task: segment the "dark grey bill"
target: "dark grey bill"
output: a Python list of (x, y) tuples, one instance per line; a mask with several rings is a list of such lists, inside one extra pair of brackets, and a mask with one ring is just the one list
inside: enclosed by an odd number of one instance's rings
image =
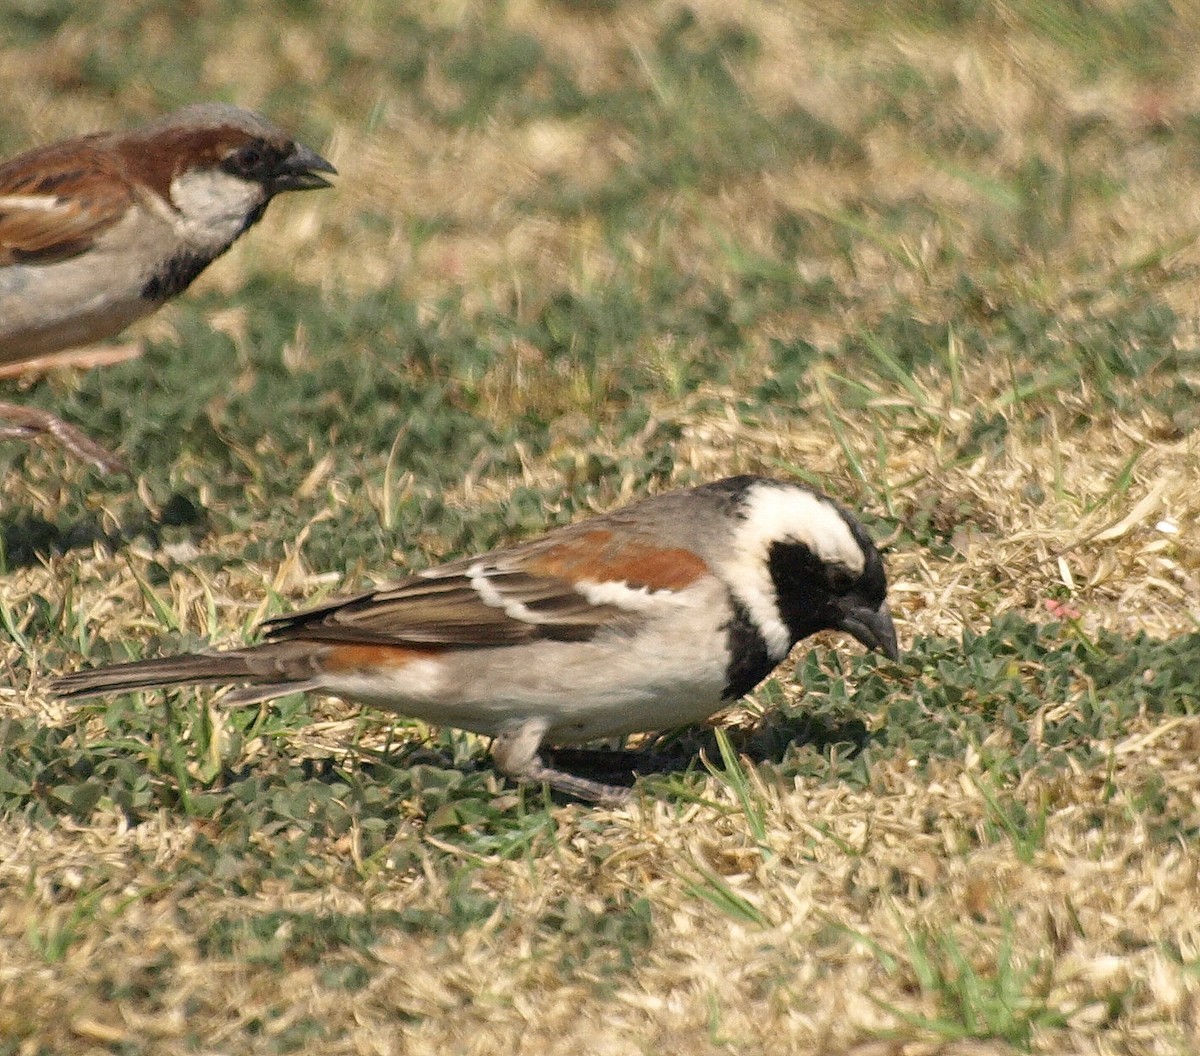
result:
[(332, 185), (318, 173), (336, 174), (336, 168), (320, 155), (302, 144), (296, 144), (290, 154), (279, 163), (272, 175), (270, 183), (273, 192), (324, 188)]
[(898, 661), (900, 657), (897, 635), (888, 605), (884, 601), (877, 610), (864, 606), (851, 609), (844, 615), (838, 624), (838, 628), (850, 634), (868, 649), (876, 649), (882, 652), (891, 660)]

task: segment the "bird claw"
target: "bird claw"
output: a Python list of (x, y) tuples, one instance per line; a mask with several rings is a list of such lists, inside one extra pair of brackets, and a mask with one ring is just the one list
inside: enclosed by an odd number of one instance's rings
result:
[(52, 436), (74, 457), (90, 463), (103, 473), (129, 473), (129, 468), (125, 462), (90, 438), (81, 430), (46, 411), (8, 403), (0, 403), (0, 439), (30, 439), (41, 435)]

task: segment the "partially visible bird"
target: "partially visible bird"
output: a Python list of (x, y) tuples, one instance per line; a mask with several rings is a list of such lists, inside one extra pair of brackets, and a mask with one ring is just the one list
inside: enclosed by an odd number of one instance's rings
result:
[(803, 639), (821, 630), (840, 630), (896, 660), (899, 655), (881, 556), (860, 523), (835, 501), (800, 485), (751, 475), (653, 497), (604, 516), (557, 529), (519, 545), (429, 569), (384, 586), (264, 623), (264, 643), (243, 648), (147, 660), (67, 674), (53, 681), (52, 692), (66, 698), (189, 684), (242, 685), (225, 702), (252, 703), (299, 691), (322, 692), (492, 737), (491, 753), (498, 769), (518, 781), (544, 781), (554, 789), (597, 802), (619, 802), (629, 791), (550, 768), (538, 756), (542, 743), (567, 744), (699, 722), (751, 691)]
[[(331, 186), (322, 174), (335, 173), (333, 165), (257, 114), (225, 103), (192, 105), (131, 131), (92, 134), (39, 147), (0, 165), (0, 365), (16, 364), (115, 335), (186, 289), (199, 274), (262, 216), (272, 197), (282, 192)], [(13, 424), (1, 436), (43, 431), (85, 441), (82, 455), (105, 466), (102, 449), (47, 413), (0, 403), (0, 417)]]

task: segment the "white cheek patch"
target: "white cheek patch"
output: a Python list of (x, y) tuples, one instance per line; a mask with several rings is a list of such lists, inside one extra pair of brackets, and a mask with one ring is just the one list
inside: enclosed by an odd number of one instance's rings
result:
[(170, 193), (172, 202), (181, 215), (186, 237), (193, 243), (224, 247), (240, 234), (248, 215), (262, 204), (267, 194), (259, 183), (237, 177), (217, 169), (198, 169), (186, 171), (171, 182)]
[(777, 664), (788, 652), (791, 645), (791, 635), (780, 614), (775, 591), (766, 561), (742, 552), (735, 560), (725, 563), (721, 569), (722, 575), (735, 598), (745, 607), (754, 625), (762, 636), (771, 660)]
[(770, 545), (777, 542), (801, 542), (825, 564), (843, 564), (857, 577), (865, 568), (865, 554), (839, 511), (828, 502), (800, 487), (788, 485), (757, 484), (748, 492), (745, 507), (745, 519), (738, 534), (739, 541), (744, 541), (745, 549), (758, 554), (765, 566)]
[(778, 543), (801, 543), (824, 563), (840, 563), (858, 575), (865, 567), (865, 555), (838, 510), (811, 492), (796, 486), (761, 483), (752, 487), (747, 494), (743, 509), (744, 517), (734, 534), (733, 559), (721, 565), (723, 576), (735, 597), (746, 609), (765, 640), (770, 657), (777, 662), (786, 655), (791, 645), (791, 634), (782, 617), (768, 564), (771, 545)]

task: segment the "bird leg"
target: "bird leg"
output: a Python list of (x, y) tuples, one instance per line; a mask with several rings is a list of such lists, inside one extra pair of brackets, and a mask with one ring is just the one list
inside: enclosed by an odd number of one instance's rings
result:
[(0, 363), (0, 380), (26, 379), (65, 369), (85, 370), (122, 363), (141, 356), (143, 352), (143, 344), (139, 342), (130, 342), (117, 345), (91, 345), (72, 348), (9, 362)]
[(91, 463), (103, 472), (128, 472), (128, 468), (122, 460), (92, 440), (80, 430), (46, 411), (0, 401), (0, 439), (26, 439), (39, 435), (47, 435), (53, 437), (71, 454), (80, 459)]
[(543, 718), (532, 718), (505, 726), (492, 742), (491, 754), (496, 765), (501, 772), (519, 782), (544, 782), (555, 790), (586, 801), (608, 806), (616, 806), (626, 803), (631, 797), (631, 789), (606, 784), (554, 769), (544, 764), (537, 753), (549, 723)]

